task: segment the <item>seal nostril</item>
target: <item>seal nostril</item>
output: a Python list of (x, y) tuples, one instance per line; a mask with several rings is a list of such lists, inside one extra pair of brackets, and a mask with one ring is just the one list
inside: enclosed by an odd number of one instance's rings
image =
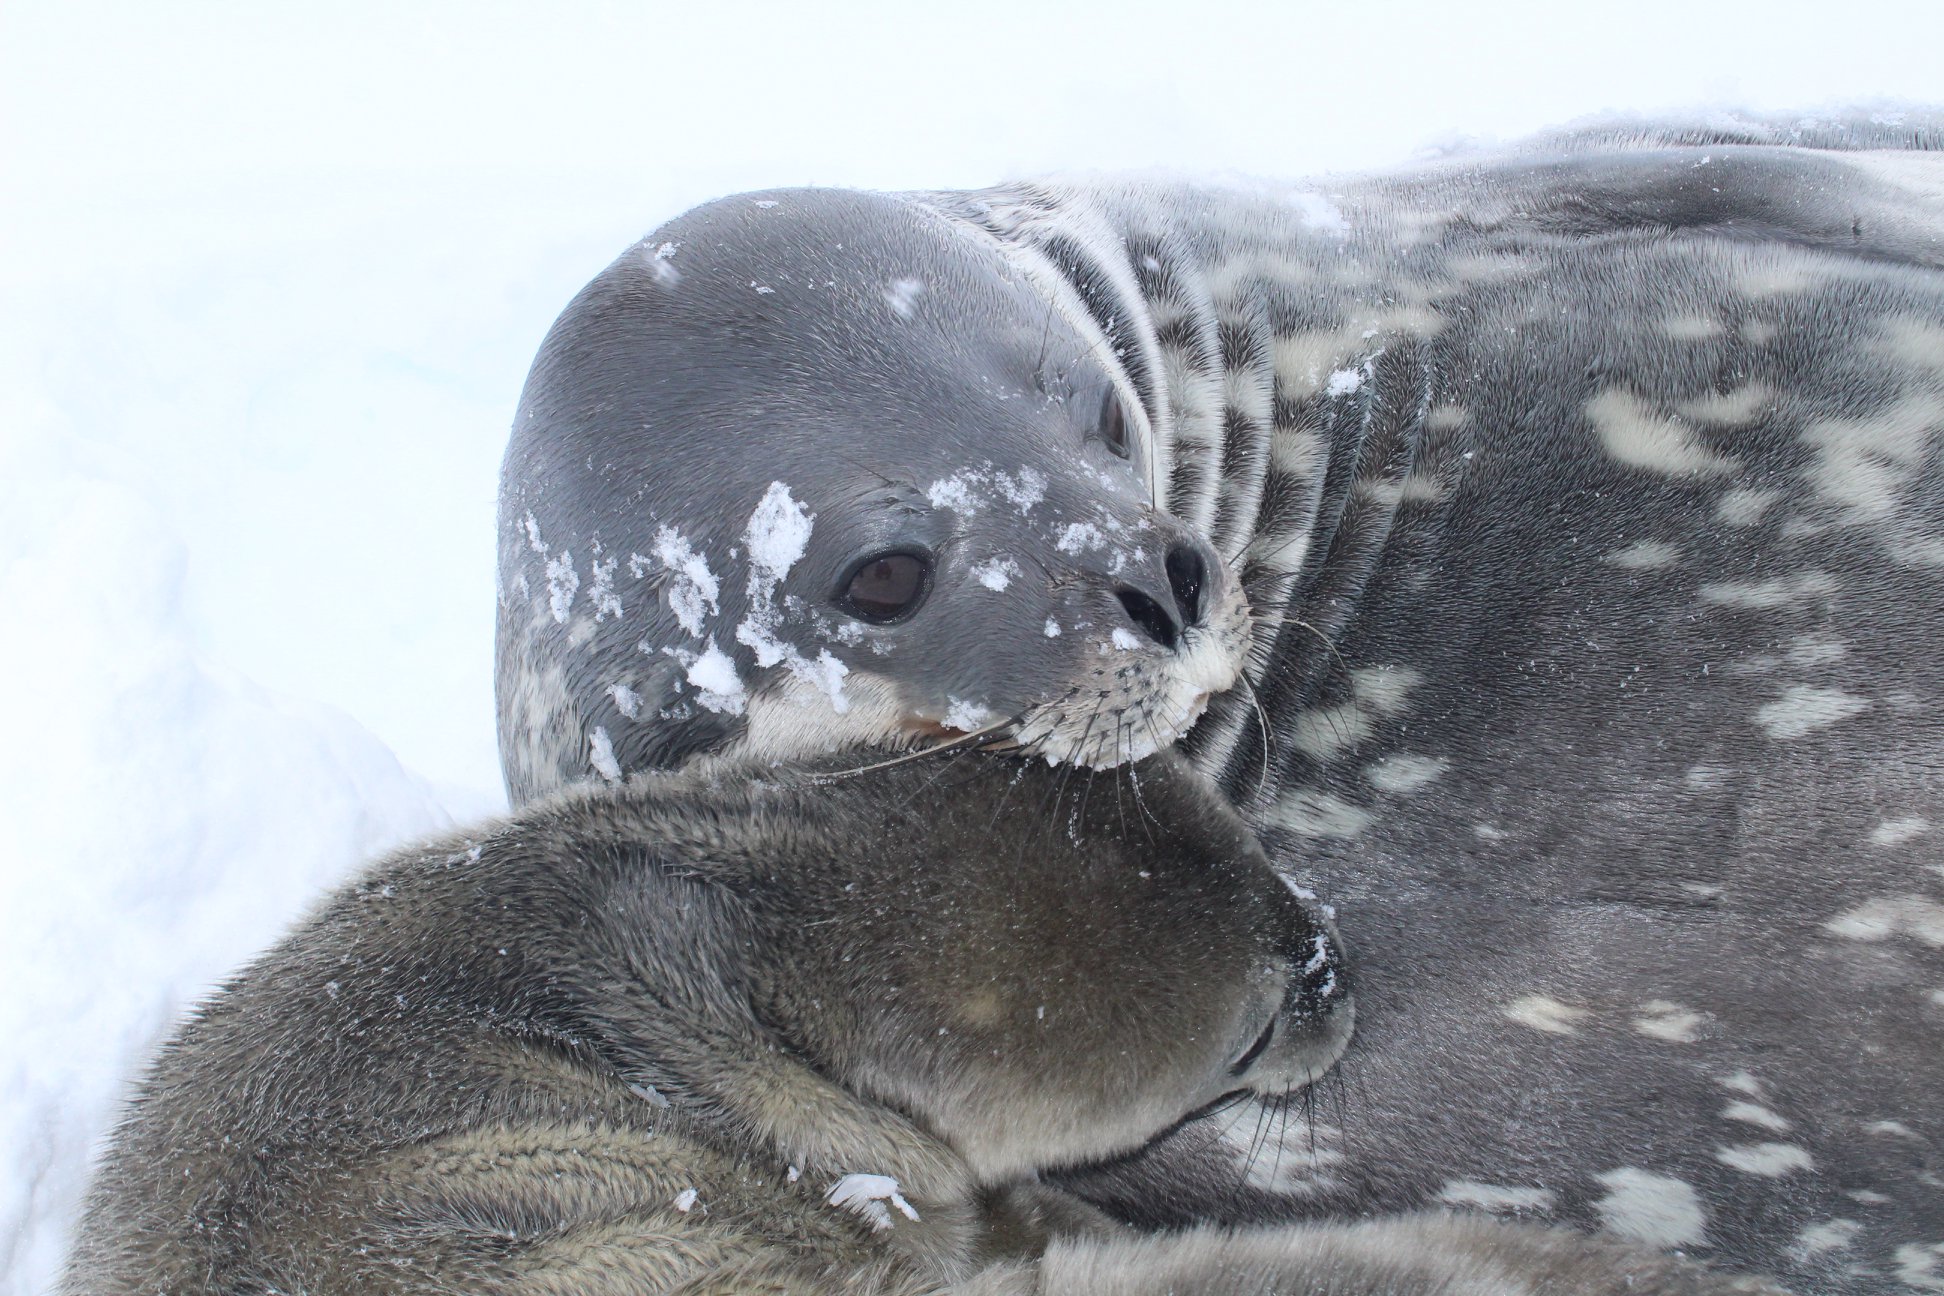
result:
[(1166, 648), (1174, 649), (1179, 637), (1179, 631), (1174, 621), (1160, 604), (1137, 589), (1123, 586), (1115, 592), (1130, 619), (1143, 633)]
[(1165, 562), (1168, 578), (1183, 624), (1191, 626), (1200, 623), (1202, 596), (1207, 574), (1205, 561), (1198, 549), (1186, 544), (1177, 544), (1168, 551)]

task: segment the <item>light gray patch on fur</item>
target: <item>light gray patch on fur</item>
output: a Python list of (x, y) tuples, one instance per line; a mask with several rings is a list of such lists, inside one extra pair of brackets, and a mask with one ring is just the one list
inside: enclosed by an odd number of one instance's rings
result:
[(1769, 609), (1800, 603), (1835, 592), (1838, 587), (1836, 580), (1825, 571), (1810, 570), (1783, 577), (1777, 577), (1751, 582), (1706, 582), (1698, 587), (1698, 594), (1704, 602), (1742, 609)]
[(1823, 928), (1836, 936), (1863, 942), (1882, 942), (1899, 936), (1908, 937), (1934, 947), (1944, 947), (1944, 905), (1923, 895), (1905, 894), (1874, 898), (1826, 922)]
[(1503, 1016), (1519, 1024), (1541, 1032), (1559, 1035), (1576, 1034), (1577, 1026), (1590, 1015), (1586, 1009), (1566, 1004), (1546, 995), (1530, 994), (1511, 1001), (1501, 1010)]
[(1697, 1032), (1708, 1020), (1708, 1015), (1666, 1000), (1653, 1000), (1642, 1004), (1639, 1014), (1631, 1020), (1633, 1031), (1645, 1036), (1670, 1043), (1693, 1043), (1698, 1037)]
[(1796, 1259), (1803, 1261), (1834, 1251), (1846, 1249), (1852, 1245), (1864, 1229), (1858, 1221), (1847, 1219), (1833, 1219), (1806, 1226), (1797, 1235), (1791, 1249)]
[(1797, 1145), (1777, 1142), (1763, 1142), (1719, 1147), (1714, 1156), (1721, 1163), (1747, 1174), (1776, 1178), (1815, 1168), (1811, 1153)]
[(1790, 1131), (1790, 1123), (1784, 1118), (1760, 1104), (1742, 1101), (1728, 1103), (1721, 1113), (1722, 1118), (1756, 1125), (1780, 1133)]
[(1796, 739), (1868, 711), (1873, 704), (1869, 700), (1835, 688), (1803, 684), (1793, 684), (1786, 688), (1780, 698), (1761, 707), (1755, 712), (1754, 720), (1774, 738), (1782, 740)]
[(1765, 383), (1757, 381), (1748, 383), (1726, 392), (1717, 392), (1679, 402), (1676, 407), (1681, 416), (1692, 421), (1737, 427), (1755, 422), (1774, 407), (1778, 394)]
[(1410, 795), (1426, 788), (1443, 776), (1451, 767), (1450, 759), (1401, 753), (1386, 757), (1365, 767), (1366, 778), (1380, 791), (1401, 795)]
[(1296, 788), (1284, 793), (1270, 812), (1270, 822), (1302, 837), (1339, 838), (1356, 838), (1376, 820), (1372, 813), (1333, 794), (1316, 789)]
[(1612, 388), (1589, 401), (1585, 411), (1608, 454), (1632, 467), (1675, 478), (1702, 479), (1732, 474), (1739, 466), (1733, 457), (1716, 453), (1680, 418), (1659, 412), (1634, 393), (1623, 388)]
[(1737, 487), (1724, 492), (1717, 502), (1714, 516), (1719, 522), (1732, 527), (1748, 527), (1757, 525), (1770, 507), (1784, 497), (1783, 491), (1772, 489)]
[(1817, 497), (1839, 510), (1842, 521), (1852, 524), (1875, 522), (1891, 516), (1912, 487), (1932, 445), (1944, 425), (1944, 398), (1934, 393), (1912, 394), (1870, 417), (1823, 420), (1808, 426), (1801, 438), (1816, 450), (1817, 460), (1806, 472)]
[(1557, 1195), (1551, 1189), (1493, 1184), (1469, 1180), (1447, 1180), (1436, 1196), (1443, 1205), (1474, 1208), (1494, 1213), (1549, 1212), (1555, 1207)]
[(1692, 1185), (1682, 1180), (1633, 1167), (1623, 1167), (1596, 1177), (1608, 1191), (1594, 1206), (1608, 1232), (1653, 1246), (1664, 1248), (1705, 1245), (1706, 1239), (1706, 1214)]
[(1726, 331), (1721, 321), (1712, 316), (1700, 315), (1671, 315), (1662, 319), (1658, 326), (1664, 335), (1674, 341), (1708, 341), (1721, 337)]
[(1925, 817), (1918, 814), (1880, 822), (1869, 834), (1868, 840), (1871, 845), (1883, 847), (1899, 845), (1928, 831), (1932, 823)]
[(1899, 1245), (1894, 1252), (1897, 1279), (1906, 1286), (1916, 1290), (1944, 1292), (1944, 1242), (1926, 1244), (1911, 1244)]
[(1601, 560), (1607, 564), (1627, 570), (1655, 570), (1672, 566), (1680, 560), (1681, 552), (1677, 546), (1662, 541), (1640, 540), (1622, 549), (1608, 553)]

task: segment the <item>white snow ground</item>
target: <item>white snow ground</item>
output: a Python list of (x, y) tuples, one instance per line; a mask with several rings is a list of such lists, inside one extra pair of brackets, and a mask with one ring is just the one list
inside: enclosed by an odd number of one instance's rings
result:
[(1692, 5), (1659, 0), (1595, 12), (1541, 2), (1473, 7), (1360, 0), (1263, 6), (1059, 5), (999, 0), (924, 17), (911, 5), (658, 5), (46, 3), (11, 0), (0, 10), (0, 870), (0, 1296), (31, 1296), (51, 1284), (94, 1146), (130, 1073), (171, 1019), (333, 881), (384, 846), (499, 806), (490, 693), (492, 518), (499, 448), (532, 350), (571, 292), (630, 240), (695, 201), (739, 189), (790, 183), (957, 187), (1048, 169), (1143, 167), (1291, 175), (1391, 163), (1454, 136), (1506, 137), (1594, 112), (1729, 102), (1760, 108), (1807, 107), (1862, 97), (1943, 98), (1944, 11), (1914, 3)]

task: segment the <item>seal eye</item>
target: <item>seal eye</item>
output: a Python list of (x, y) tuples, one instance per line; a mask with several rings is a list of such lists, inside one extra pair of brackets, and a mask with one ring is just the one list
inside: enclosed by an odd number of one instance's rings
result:
[(1111, 452), (1123, 459), (1131, 458), (1131, 449), (1125, 413), (1115, 393), (1110, 390), (1105, 397), (1099, 421), (1098, 434)]
[(1230, 1068), (1229, 1073), (1231, 1077), (1238, 1077), (1244, 1074), (1269, 1046), (1275, 1033), (1276, 1021), (1273, 1017), (1251, 1045)]
[(861, 619), (882, 624), (899, 620), (916, 609), (928, 591), (931, 566), (928, 555), (906, 551), (894, 551), (866, 557), (853, 569), (846, 582), (840, 601), (847, 611)]

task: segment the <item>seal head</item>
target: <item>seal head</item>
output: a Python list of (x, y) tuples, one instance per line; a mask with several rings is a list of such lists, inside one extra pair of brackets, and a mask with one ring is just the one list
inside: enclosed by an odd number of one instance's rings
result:
[(674, 765), (705, 751), (773, 760), (992, 729), (1057, 762), (1108, 767), (1170, 744), (1240, 672), (1248, 615), (1237, 582), (1208, 544), (1155, 505), (1150, 426), (1121, 369), (1051, 301), (1051, 289), (989, 237), (900, 197), (831, 191), (781, 191), (728, 198), (687, 213), (621, 256), (572, 302), (546, 339), (530, 375), (505, 461), (501, 502), (498, 679), (502, 749), (515, 802), (577, 779)]
[[(1104, 1217), (1034, 1177), (1036, 1170), (1124, 1152), (1228, 1092), (1280, 1094), (1332, 1064), (1351, 1031), (1351, 1000), (1327, 915), (1285, 887), (1232, 810), (1178, 757), (1167, 753), (1087, 782), (1039, 762), (972, 754), (830, 778), (849, 758), (753, 779), (744, 765), (716, 761), (544, 800), (507, 821), (395, 853), (340, 890), (180, 1027), (150, 1070), (100, 1167), (64, 1293), (687, 1291), (937, 1291), (996, 1255), (1033, 1257), (1053, 1230), (1110, 1228)], [(1035, 816), (992, 817), (1008, 797), (1049, 812), (1055, 830)]]

